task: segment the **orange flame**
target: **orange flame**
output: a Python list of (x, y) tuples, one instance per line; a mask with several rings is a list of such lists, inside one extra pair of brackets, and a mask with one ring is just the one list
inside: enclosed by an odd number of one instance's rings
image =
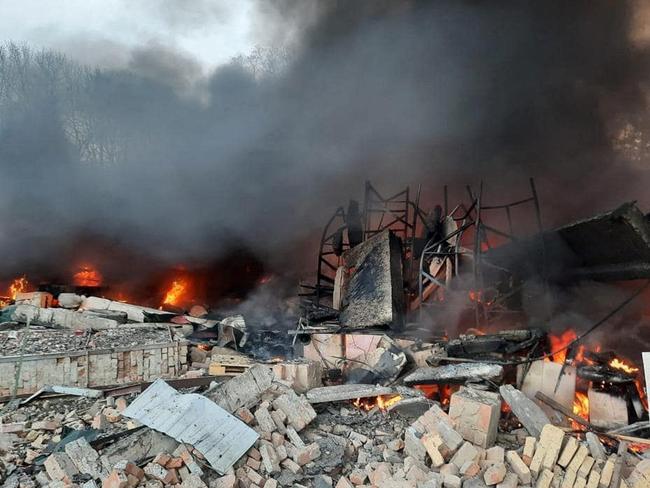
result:
[(163, 300), (163, 304), (167, 305), (178, 306), (186, 292), (188, 287), (188, 282), (184, 279), (178, 279), (173, 281)]
[(607, 364), (611, 367), (615, 369), (621, 370), (629, 374), (637, 373), (640, 369), (626, 363), (623, 359), (614, 358)]
[(73, 276), (73, 282), (75, 286), (88, 287), (97, 287), (101, 286), (103, 278), (100, 272), (92, 266), (87, 264), (83, 264), (79, 269)]
[(26, 292), (29, 286), (29, 282), (24, 274), (23, 276), (15, 279), (9, 287), (8, 295), (9, 295), (13, 301), (17, 298), (18, 293)]
[(494, 302), (494, 295), (490, 290), (484, 291), (486, 290), (470, 290), (468, 294), (470, 301), (485, 305), (490, 307)]
[[(566, 361), (567, 353), (567, 349), (564, 349), (573, 341), (578, 337), (575, 331), (571, 329), (568, 329), (559, 335), (549, 334), (549, 339), (551, 352), (560, 351), (552, 356), (552, 360), (562, 364)], [(585, 347), (581, 343), (575, 355), (575, 361), (579, 362), (583, 361), (584, 357)]]
[(401, 395), (379, 395), (381, 396), (366, 398), (359, 398), (353, 401), (353, 405), (360, 409), (367, 411), (372, 410), (376, 406), (382, 411), (386, 411), (390, 407), (398, 402), (402, 399)]
[(474, 302), (481, 302), (481, 291), (470, 290), (469, 293), (469, 299)]
[(573, 413), (577, 415), (586, 420), (590, 419), (589, 418), (589, 400), (587, 395), (581, 392), (576, 392), (573, 407)]
[(453, 391), (450, 385), (437, 385), (419, 384), (412, 387), (423, 392), (426, 398), (432, 399), (436, 399), (444, 406), (448, 405)]

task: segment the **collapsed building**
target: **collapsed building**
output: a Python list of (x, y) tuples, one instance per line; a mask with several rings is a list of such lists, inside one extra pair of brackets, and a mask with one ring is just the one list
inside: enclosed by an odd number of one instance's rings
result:
[[(650, 432), (645, 384), (637, 352), (588, 347), (583, 339), (646, 291), (645, 283), (611, 305), (609, 313), (584, 330), (553, 331), (531, 318), (522, 304), (533, 283), (540, 294), (587, 280), (616, 283), (650, 279), (650, 221), (634, 203), (553, 229), (544, 229), (536, 187), (531, 179), (529, 196), (508, 203), (492, 204), (483, 188), (467, 188), (467, 200), (451, 207), (446, 187), (441, 204), (424, 209), (421, 188), (413, 195), (409, 187), (386, 198), (370, 183), (366, 184), (363, 205), (355, 201), (337, 209), (321, 234), (315, 283), (301, 282), (300, 299), (260, 318), (195, 306), (188, 310), (164, 300), (160, 309), (129, 303), (102, 294), (90, 270), (81, 288), (14, 292), (0, 313), (1, 477), (6, 486), (152, 486), (273, 488), (279, 486), (465, 488), (534, 486), (541, 488), (645, 488), (650, 486)], [(515, 214), (524, 210), (533, 232), (517, 233)]]

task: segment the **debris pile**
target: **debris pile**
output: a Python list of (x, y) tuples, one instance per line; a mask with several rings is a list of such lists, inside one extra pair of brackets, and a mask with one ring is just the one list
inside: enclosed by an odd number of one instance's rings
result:
[[(15, 409), (3, 412), (0, 440), (3, 486), (160, 487), (164, 486), (233, 488), (290, 487), (397, 487), (436, 488), (534, 486), (538, 488), (646, 488), (650, 461), (615, 433), (592, 429), (576, 432), (552, 424), (538, 404), (512, 385), (503, 384), (497, 392), (478, 384), (465, 384), (451, 395), (447, 411), (417, 390), (405, 386), (339, 385), (315, 388), (303, 395), (295, 393), (289, 382), (278, 379), (270, 368), (256, 364), (242, 374), (208, 385), (185, 388), (183, 394), (162, 380), (155, 381), (142, 392), (114, 397), (114, 392), (98, 390), (103, 396), (95, 399), (82, 390), (65, 392), (77, 396), (36, 399)], [(359, 408), (352, 399), (399, 398), (391, 407)], [(504, 404), (523, 427), (503, 430)], [(407, 408), (416, 399), (417, 408)]]
[[(524, 279), (542, 276), (546, 285), (556, 277), (543, 266), (556, 247), (545, 242), (545, 235), (574, 245), (570, 262), (558, 261), (574, 275), (646, 276), (650, 254), (650, 224), (634, 205), (527, 239), (490, 249), (481, 212), (533, 203), (540, 221), (535, 188), (531, 181), (532, 197), (503, 206), (487, 206), (469, 189), (472, 202), (444, 216), (442, 206), (427, 214), (409, 200), (408, 189), (386, 200), (368, 185), (365, 206), (378, 214), (362, 223), (358, 205), (351, 203), (347, 213), (340, 209), (328, 226), (343, 218), (337, 231), (323, 233), (317, 283), (300, 303), (303, 314), (289, 321), (263, 309), (252, 314), (214, 311), (196, 304), (187, 312), (175, 297), (187, 288), (177, 281), (164, 299), (165, 310), (70, 292), (12, 291), (0, 313), (0, 480), (6, 487), (160, 488), (274, 488), (278, 487), (357, 488), (650, 488), (650, 429), (646, 391), (641, 370), (629, 358), (585, 343), (573, 329), (555, 335), (542, 328), (528, 327), (522, 310), (509, 308), (509, 301), (520, 303)], [(467, 295), (460, 307), (471, 312), (458, 337), (434, 329), (435, 323), (452, 295)], [(607, 229), (616, 229), (637, 253), (613, 269), (617, 238)], [(535, 258), (527, 271), (506, 269), (522, 255), (509, 250), (521, 245)], [(646, 289), (650, 283), (638, 289), (586, 332), (591, 332)], [(594, 247), (585, 241), (595, 230), (608, 236), (608, 245)], [(474, 253), (460, 240), (472, 228)], [(389, 217), (404, 225), (399, 235), (386, 221)], [(424, 238), (416, 234), (419, 220), (426, 226)], [(432, 320), (411, 322), (415, 314)], [(97, 281), (84, 287), (99, 292)]]

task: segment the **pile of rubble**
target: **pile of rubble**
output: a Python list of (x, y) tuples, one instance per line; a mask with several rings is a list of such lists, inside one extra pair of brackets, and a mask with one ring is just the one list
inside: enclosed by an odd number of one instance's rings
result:
[[(58, 296), (59, 308), (52, 308), (50, 295), (34, 291), (0, 312), (5, 319), (0, 328), (0, 482), (9, 487), (161, 487), (272, 488), (276, 487), (459, 488), (650, 488), (649, 423), (638, 371), (604, 351), (585, 351), (583, 363), (571, 350), (558, 360), (549, 348), (547, 333), (537, 329), (507, 330), (491, 334), (470, 334), (428, 342), (404, 335), (336, 334), (297, 330), (301, 340), (310, 335), (309, 345), (276, 333), (290, 352), (287, 357), (260, 360), (243, 349), (257, 343), (242, 316), (211, 318), (162, 311), (95, 297)], [(579, 393), (592, 402), (588, 419), (575, 414), (571, 408)]]
[[(234, 488), (314, 487), (443, 488), (511, 488), (531, 486), (538, 488), (647, 488), (650, 484), (650, 462), (620, 441), (617, 453), (608, 454), (613, 436), (591, 432), (576, 432), (553, 425), (539, 406), (511, 385), (503, 385), (498, 393), (478, 386), (464, 386), (452, 395), (447, 413), (438, 404), (413, 391), (409, 408), (361, 410), (346, 400), (360, 394), (368, 398), (385, 388), (372, 385), (342, 385), (316, 388), (305, 395), (297, 394), (286, 381), (279, 380), (268, 366), (256, 365), (232, 379), (180, 393), (159, 379), (141, 393), (117, 397), (89, 398), (83, 396), (35, 400), (12, 410), (5, 405), (0, 432), (1, 472), (5, 487), (68, 487), (72, 486), (114, 488), (164, 486)], [(503, 401), (524, 427), (507, 432), (498, 430)], [(405, 396), (410, 388), (400, 387)]]

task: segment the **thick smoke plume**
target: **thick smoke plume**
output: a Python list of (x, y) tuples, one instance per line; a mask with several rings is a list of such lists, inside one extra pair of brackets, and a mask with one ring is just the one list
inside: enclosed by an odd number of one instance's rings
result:
[(537, 176), (547, 225), (612, 207), (626, 199), (646, 199), (647, 161), (635, 142), (644, 141), (648, 52), (631, 34), (635, 11), (630, 1), (551, 1), (263, 2), (259, 24), (272, 42), (288, 31), (296, 37), (291, 48), (259, 49), (206, 76), (191, 58), (167, 48), (149, 45), (128, 54), (130, 65), (120, 71), (79, 66), (57, 54), (5, 45), (0, 53), (0, 218), (4, 226), (0, 239), (3, 277), (30, 271), (62, 277), (75, 260), (100, 259), (106, 275), (135, 273), (145, 265), (176, 264), (191, 266), (218, 258), (234, 247), (248, 247), (270, 266), (287, 271), (311, 269), (314, 237), (335, 207), (358, 195), (366, 178), (388, 193), (407, 184), (422, 184), (426, 199), (436, 203), (446, 182), (461, 193), (464, 184), (484, 180), (493, 201), (518, 192), (529, 176)]

